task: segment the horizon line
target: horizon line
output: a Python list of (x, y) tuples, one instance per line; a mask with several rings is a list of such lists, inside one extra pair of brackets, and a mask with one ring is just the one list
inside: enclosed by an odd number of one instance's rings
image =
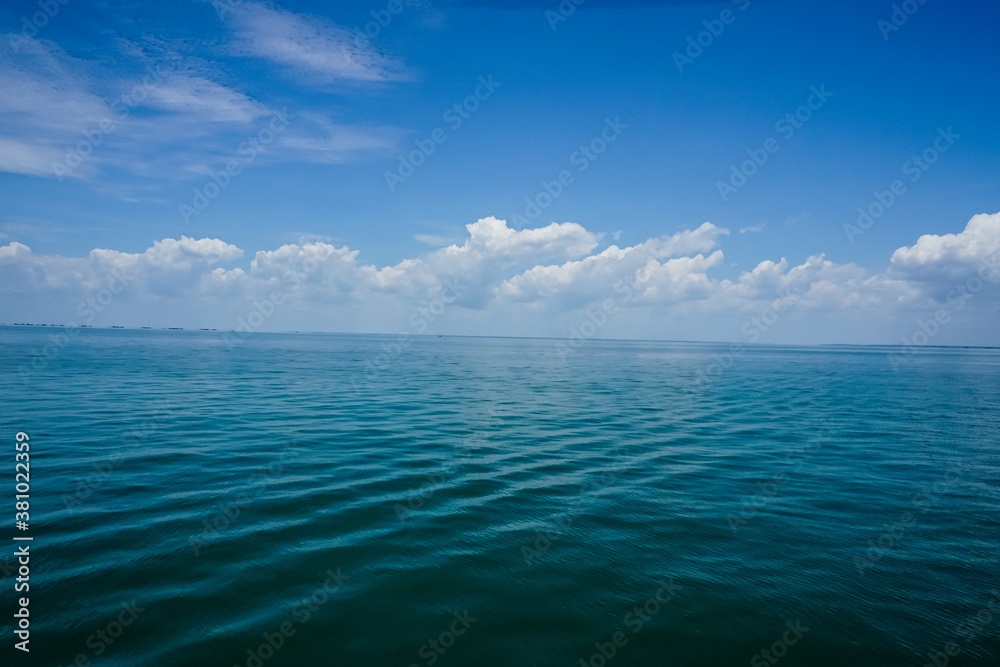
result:
[[(756, 347), (786, 347), (805, 348), (828, 347), (880, 347), (891, 348), (906, 347), (944, 349), (1000, 349), (1000, 346), (974, 345), (920, 345), (892, 343), (817, 343), (813, 344), (799, 343), (771, 343), (728, 341), (615, 338), (594, 338), (584, 339), (588, 342), (594, 341), (607, 342), (630, 342), (686, 344)], [(0, 323), (0, 328), (84, 328), (98, 330), (131, 331), (180, 331), (198, 333), (237, 333), (235, 329), (168, 327), (109, 325), (105, 326), (83, 325), (68, 327), (64, 324)], [(467, 338), (564, 341), (565, 337), (556, 338), (545, 336), (513, 336), (470, 334), (407, 334), (412, 338)], [(355, 336), (399, 336), (399, 333), (318, 331), (288, 330), (284, 331), (252, 331), (251, 335), (294, 335), (299, 334), (314, 335)]]

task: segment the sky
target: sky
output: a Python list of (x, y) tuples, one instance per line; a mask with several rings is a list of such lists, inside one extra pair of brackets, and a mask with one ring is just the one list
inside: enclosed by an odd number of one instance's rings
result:
[(242, 331), (310, 331), (689, 340), (777, 344), (1000, 345), (1000, 127), (999, 5), (991, 1), (809, 1), (403, 0), (332, 2), (8, 0), (0, 5), (0, 322), (235, 329)]

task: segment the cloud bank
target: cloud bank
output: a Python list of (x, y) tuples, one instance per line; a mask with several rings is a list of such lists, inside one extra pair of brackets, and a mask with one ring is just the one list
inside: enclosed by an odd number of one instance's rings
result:
[[(895, 344), (929, 314), (944, 312), (951, 326), (943, 327), (934, 344), (1000, 344), (995, 324), (1000, 298), (1000, 213), (974, 216), (961, 233), (925, 236), (893, 253), (884, 272), (875, 272), (815, 255), (796, 265), (784, 258), (766, 259), (732, 279), (719, 277), (725, 260), (723, 243), (730, 232), (710, 223), (627, 247), (602, 246), (602, 237), (573, 221), (520, 231), (491, 216), (466, 225), (466, 240), (382, 267), (364, 262), (360, 250), (308, 240), (254, 253), (247, 263), (245, 251), (220, 239), (162, 239), (140, 254), (98, 248), (83, 258), (37, 255), (16, 240), (0, 247), (0, 300), (7, 323), (25, 321), (72, 324), (94, 309), (94, 298), (103, 307), (91, 318), (94, 325), (211, 327), (228, 330), (265, 300), (277, 305), (259, 329), (395, 333), (407, 328), (410, 315), (451, 289), (448, 310), (435, 319), (433, 333), (562, 337), (592, 309), (613, 300), (615, 309), (600, 337), (761, 342), (866, 343)], [(747, 340), (747, 323), (781, 302), (782, 317)], [(112, 299), (107, 294), (111, 282), (117, 288)]]

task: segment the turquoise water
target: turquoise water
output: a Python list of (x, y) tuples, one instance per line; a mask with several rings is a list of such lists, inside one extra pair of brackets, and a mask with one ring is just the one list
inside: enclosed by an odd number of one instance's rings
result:
[[(1000, 665), (1000, 350), (928, 349), (893, 368), (886, 347), (754, 348), (728, 359), (723, 345), (591, 341), (561, 358), (554, 341), (426, 337), (396, 351), (393, 337), (258, 333), (234, 344), (220, 333), (87, 330), (46, 347), (53, 329), (0, 328), (6, 493), (13, 499), (14, 433), (25, 430), (31, 443), (31, 658), (12, 649), (13, 576), (0, 570), (4, 641), (0, 663), (18, 665), (275, 665), (567, 665), (922, 665), (926, 664)], [(0, 566), (10, 565), (16, 531), (10, 516)]]

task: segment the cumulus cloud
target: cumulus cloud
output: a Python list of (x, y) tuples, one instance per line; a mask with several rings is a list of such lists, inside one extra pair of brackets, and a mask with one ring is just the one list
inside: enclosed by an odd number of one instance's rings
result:
[(0, 275), (6, 292), (16, 294), (37, 294), (44, 297), (49, 290), (59, 293), (84, 293), (100, 288), (113, 276), (120, 276), (139, 292), (149, 288), (153, 293), (181, 296), (186, 294), (185, 288), (200, 280), (200, 275), (216, 264), (235, 260), (244, 254), (241, 249), (218, 239), (194, 239), (182, 235), (181, 239), (166, 239), (159, 241), (142, 253), (127, 253), (109, 249), (93, 249), (86, 258), (71, 258), (34, 254), (28, 246), (17, 242), (0, 247)]
[(457, 251), (527, 261), (534, 259), (562, 255), (583, 255), (597, 246), (600, 237), (589, 232), (579, 224), (569, 222), (560, 224), (553, 222), (549, 226), (535, 229), (516, 230), (507, 226), (506, 222), (491, 216), (465, 226), (469, 233), (469, 240)]
[(11, 242), (10, 244), (0, 247), (0, 260), (8, 260), (17, 259), (30, 253), (30, 248), (27, 246), (18, 242)]
[(242, 256), (243, 251), (236, 246), (217, 239), (194, 239), (183, 235), (180, 240), (166, 239), (157, 242), (143, 254), (143, 258), (148, 264), (170, 269), (187, 270), (197, 265), (207, 265), (232, 260)]
[(720, 236), (729, 235), (729, 230), (718, 227), (709, 222), (705, 222), (696, 229), (679, 232), (669, 237), (663, 237), (655, 243), (655, 248), (649, 248), (660, 257), (666, 257), (684, 254), (708, 252), (717, 247)]
[[(608, 293), (619, 281), (625, 281), (639, 290), (638, 300), (657, 293), (662, 296), (672, 292), (667, 283), (692, 285), (697, 282), (709, 284), (704, 274), (707, 269), (718, 265), (724, 259), (720, 250), (707, 259), (700, 254), (717, 248), (719, 236), (727, 235), (728, 231), (706, 222), (694, 230), (685, 230), (670, 236), (651, 239), (632, 247), (622, 248), (612, 245), (599, 253), (558, 265), (542, 265), (534, 267), (505, 281), (494, 290), (497, 297), (522, 301), (536, 299), (557, 299), (564, 305), (584, 303), (603, 293)], [(700, 253), (695, 257), (668, 261), (662, 264), (658, 260), (691, 253)]]
[[(766, 259), (735, 277), (727, 277), (721, 241), (728, 231), (710, 223), (627, 247), (601, 246), (601, 235), (569, 221), (520, 231), (491, 216), (467, 225), (465, 240), (383, 267), (363, 261), (362, 251), (314, 239), (256, 252), (247, 263), (235, 267), (244, 251), (220, 239), (163, 239), (139, 254), (97, 248), (82, 258), (35, 255), (27, 245), (14, 241), (0, 247), (0, 277), (6, 310), (67, 296), (81, 298), (106, 284), (110, 275), (124, 275), (130, 284), (124, 300), (137, 309), (156, 301), (159, 312), (183, 317), (198, 303), (202, 325), (230, 328), (236, 315), (268, 295), (280, 295), (287, 321), (310, 328), (349, 331), (391, 330), (406, 323), (405, 314), (438, 295), (447, 281), (464, 286), (449, 312), (452, 333), (543, 335), (553, 333), (544, 323), (572, 321), (586, 308), (614, 299), (618, 320), (605, 331), (625, 336), (726, 338), (735, 325), (780, 299), (796, 305), (784, 324), (786, 330), (828, 335), (829, 326), (839, 326), (839, 336), (855, 340), (874, 320), (912, 327), (914, 313), (935, 306), (954, 277), (969, 278), (1000, 246), (1000, 215), (974, 217), (963, 232), (940, 236), (930, 235), (896, 251), (886, 271), (871, 271), (850, 263), (839, 264), (820, 254), (795, 264), (785, 259)], [(973, 308), (987, 301), (978, 295)]]
[(897, 249), (891, 257), (891, 266), (893, 274), (912, 280), (935, 282), (942, 279), (958, 280), (977, 270), (987, 260), (995, 256), (1000, 250), (1000, 213), (990, 215), (982, 214), (973, 217), (962, 232), (955, 234), (921, 236), (915, 244)]
[(795, 299), (801, 309), (823, 309), (842, 312), (859, 308), (877, 308), (914, 298), (918, 291), (902, 281), (893, 280), (882, 274), (873, 274), (851, 263), (838, 264), (827, 259), (821, 254), (809, 257), (801, 264), (792, 267), (785, 257), (777, 262), (770, 260), (761, 261), (752, 271), (742, 273), (736, 282), (723, 281), (720, 285), (720, 297), (731, 307), (749, 306), (779, 298)]

